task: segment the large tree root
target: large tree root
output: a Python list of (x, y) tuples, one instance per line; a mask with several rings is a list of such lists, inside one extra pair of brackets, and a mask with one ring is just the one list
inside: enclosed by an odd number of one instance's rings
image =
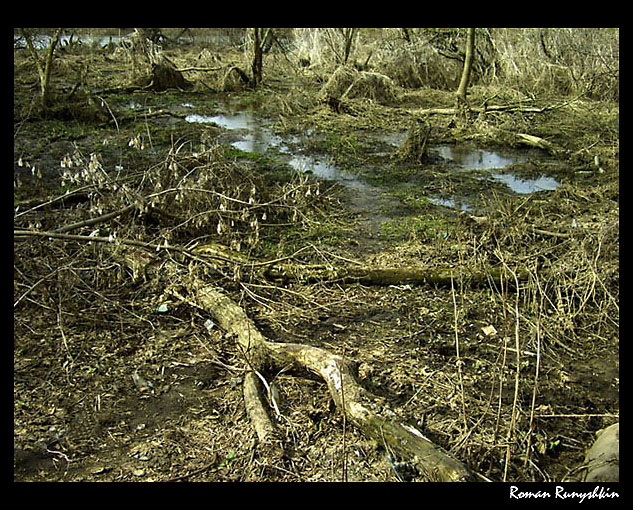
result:
[[(335, 403), (346, 415), (347, 419), (361, 430), (365, 435), (414, 462), (421, 472), (427, 473), (429, 477), (443, 481), (479, 481), (483, 479), (430, 440), (413, 427), (401, 422), (397, 415), (389, 409), (384, 400), (371, 394), (357, 382), (355, 366), (339, 356), (319, 348), (300, 344), (271, 342), (264, 337), (240, 306), (213, 286), (199, 286), (195, 292), (194, 301), (202, 308), (208, 312), (227, 333), (234, 336), (254, 372), (258, 373), (291, 368), (316, 374), (324, 380)], [(265, 411), (263, 402), (257, 387), (257, 378), (254, 373), (246, 378), (245, 389), (246, 406), (259, 438), (265, 441), (274, 436), (274, 426)]]

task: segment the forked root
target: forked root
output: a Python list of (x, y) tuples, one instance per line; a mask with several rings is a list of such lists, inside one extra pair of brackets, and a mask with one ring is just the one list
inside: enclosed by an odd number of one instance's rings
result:
[[(484, 478), (473, 472), (443, 449), (433, 443), (414, 427), (401, 422), (399, 418), (386, 404), (384, 400), (369, 393), (357, 382), (355, 366), (341, 357), (319, 348), (300, 344), (271, 342), (263, 336), (241, 308), (235, 302), (212, 286), (200, 286), (197, 291), (195, 299), (199, 306), (211, 314), (220, 326), (230, 334), (235, 336), (251, 367), (256, 370), (277, 370), (291, 368), (316, 374), (324, 380), (337, 407), (343, 411), (350, 422), (356, 426), (368, 437), (410, 459), (419, 466), (421, 472), (432, 473), (440, 481), (480, 481)], [(274, 424), (266, 412), (256, 374), (252, 372), (246, 376), (244, 384), (247, 411), (260, 440), (268, 442), (274, 435)]]

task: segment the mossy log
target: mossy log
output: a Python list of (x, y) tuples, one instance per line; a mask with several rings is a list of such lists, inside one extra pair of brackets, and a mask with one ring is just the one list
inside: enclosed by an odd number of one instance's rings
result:
[[(407, 267), (373, 268), (361, 266), (354, 266), (342, 268), (329, 268), (322, 266), (302, 266), (291, 264), (268, 267), (265, 274), (270, 279), (284, 280), (297, 279), (308, 282), (321, 281), (328, 281), (347, 284), (358, 283), (365, 285), (430, 285), (443, 287), (462, 284), (476, 286), (491, 284), (499, 285), (503, 279), (513, 284), (511, 275), (504, 275), (503, 268), (491, 268), (477, 271), (448, 267)], [(519, 280), (524, 280), (528, 274), (520, 272), (517, 276)]]
[[(248, 360), (248, 364), (258, 371), (277, 371), (290, 368), (309, 372), (318, 376), (326, 383), (330, 394), (336, 405), (345, 414), (347, 418), (367, 436), (414, 462), (421, 472), (426, 473), (433, 479), (444, 481), (480, 481), (480, 477), (440, 447), (434, 444), (415, 428), (403, 422), (386, 404), (384, 399), (374, 396), (362, 387), (357, 380), (355, 365), (341, 357), (319, 348), (302, 344), (273, 342), (266, 339), (239, 305), (213, 286), (201, 286), (196, 289), (194, 299), (198, 305), (210, 314), (225, 331), (234, 336)], [(269, 433), (270, 428), (265, 422), (256, 424), (266, 437)], [(253, 415), (263, 419), (260, 411), (255, 410)], [(254, 402), (255, 409), (262, 405)]]
[[(499, 285), (503, 282), (511, 290), (516, 286), (514, 276), (506, 273), (499, 267), (480, 270), (467, 270), (449, 267), (426, 268), (422, 267), (369, 268), (364, 266), (354, 266), (339, 268), (324, 265), (278, 264), (272, 262), (256, 262), (244, 255), (217, 244), (210, 244), (196, 248), (191, 252), (179, 246), (158, 245), (137, 241), (93, 236), (73, 235), (51, 231), (14, 230), (14, 238), (34, 236), (93, 242), (101, 242), (148, 248), (170, 250), (188, 255), (207, 257), (222, 263), (232, 263), (253, 268), (264, 268), (264, 276), (270, 280), (285, 281), (295, 280), (305, 282), (327, 282), (347, 284), (359, 283), (365, 285), (432, 285), (436, 286), (467, 285), (473, 286), (486, 285)], [(516, 282), (525, 281), (529, 275), (526, 271), (519, 271), (516, 275)]]
[[(493, 284), (500, 285), (502, 281), (511, 288), (514, 286), (514, 276), (505, 274), (503, 268), (495, 267), (479, 270), (450, 267), (398, 267), (376, 268), (359, 265), (355, 266), (335, 267), (328, 265), (319, 265), (288, 263), (278, 263), (257, 261), (217, 243), (212, 243), (194, 248), (193, 252), (203, 257), (209, 257), (217, 260), (246, 266), (264, 268), (264, 275), (267, 279), (280, 281), (323, 282), (385, 286), (392, 285), (429, 285), (448, 288), (452, 285), (464, 285), (477, 286)], [(521, 282), (527, 278), (527, 271), (519, 271), (516, 278)]]

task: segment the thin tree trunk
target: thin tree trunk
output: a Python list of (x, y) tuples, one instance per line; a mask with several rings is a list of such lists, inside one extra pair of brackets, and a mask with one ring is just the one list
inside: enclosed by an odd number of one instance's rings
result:
[(465, 58), (463, 70), (461, 79), (457, 93), (458, 100), (465, 104), (466, 102), (466, 93), (469, 83), (472, 67), (474, 52), (475, 28), (469, 28), (467, 38)]
[(344, 39), (344, 45), (343, 64), (347, 64), (350, 55), (352, 50), (353, 40), (357, 30), (356, 28), (342, 28), (341, 32)]
[(253, 28), (253, 58), (251, 67), (252, 75), (252, 80), (253, 86), (257, 86), (262, 81), (263, 67), (263, 45), (267, 35), (267, 32), (262, 38), (261, 28)]
[(50, 78), (52, 67), (54, 52), (62, 33), (63, 29), (58, 27), (49, 46), (45, 63), (43, 66), (32, 43), (31, 35), (23, 27), (21, 30), (30, 53), (36, 65), (40, 79), (40, 86), (41, 92), (40, 96), (42, 109), (45, 110), (49, 107)]

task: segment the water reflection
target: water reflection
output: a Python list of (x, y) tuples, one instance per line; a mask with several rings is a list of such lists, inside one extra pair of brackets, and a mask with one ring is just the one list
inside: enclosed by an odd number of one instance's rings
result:
[[(320, 178), (337, 181), (346, 186), (359, 189), (371, 187), (352, 174), (343, 171), (327, 158), (301, 154), (300, 150), (294, 150), (300, 141), (297, 137), (283, 138), (272, 131), (270, 122), (249, 111), (229, 111), (213, 115), (190, 114), (184, 119), (188, 122), (199, 123), (211, 123), (231, 131), (236, 138), (231, 145), (245, 152), (265, 153), (272, 149), (286, 158), (289, 165), (298, 171), (309, 172)], [(465, 170), (481, 170), (502, 169), (516, 163), (529, 161), (529, 154), (525, 152), (499, 151), (492, 151), (461, 145), (438, 145), (428, 149), (433, 153)], [(497, 173), (491, 174), (492, 178), (507, 185), (514, 192), (523, 194), (556, 189), (560, 184), (551, 177), (541, 176), (535, 179), (521, 179), (511, 173)], [(432, 196), (431, 201), (439, 205), (466, 211), (473, 210), (466, 197), (448, 199)], [(403, 133), (381, 134), (381, 139), (396, 148), (401, 141)]]
[[(430, 149), (434, 153), (458, 165), (465, 170), (481, 170), (502, 169), (516, 163), (527, 162), (529, 158), (527, 153), (520, 154), (511, 152), (496, 152), (464, 146), (452, 145), (441, 145)], [(509, 172), (504, 173), (496, 172), (490, 176), (497, 181), (506, 184), (513, 192), (521, 194), (527, 194), (541, 191), (554, 190), (561, 185), (555, 178), (542, 175), (534, 179), (522, 179)]]
[(444, 159), (450, 160), (463, 168), (468, 170), (504, 168), (516, 162), (523, 162), (527, 160), (526, 156), (512, 155), (504, 155), (498, 152), (472, 148), (473, 147), (454, 145), (440, 145), (429, 149)]
[(309, 171), (314, 175), (323, 179), (334, 180), (348, 187), (358, 189), (368, 189), (372, 187), (359, 180), (355, 175), (342, 171), (334, 164), (330, 162), (317, 159), (315, 157), (303, 155), (293, 155), (289, 162), (290, 166), (299, 171), (304, 172)]
[[(232, 131), (239, 135), (239, 139), (232, 142), (231, 145), (245, 152), (251, 152), (264, 153), (271, 149), (276, 149), (280, 154), (291, 156), (287, 163), (294, 169), (301, 172), (309, 172), (318, 177), (330, 180), (335, 180), (349, 187), (358, 188), (369, 187), (355, 176), (339, 169), (333, 162), (312, 156), (295, 153), (281, 136), (275, 134), (271, 131), (269, 122), (248, 112), (238, 112), (234, 113), (220, 114), (210, 116), (204, 116), (195, 114), (189, 115), (184, 119), (189, 122), (200, 123), (211, 123)], [(298, 138), (292, 136), (287, 142), (294, 144), (298, 143)]]
[(560, 183), (551, 177), (541, 176), (536, 179), (521, 179), (511, 174), (504, 174), (496, 173), (491, 176), (496, 180), (505, 184), (516, 193), (523, 194), (528, 194), (541, 191), (552, 191), (556, 189), (560, 186)]
[(195, 123), (211, 123), (226, 129), (238, 132), (241, 137), (230, 144), (244, 152), (253, 152), (264, 153), (274, 147), (280, 147), (283, 142), (282, 138), (272, 133), (267, 126), (267, 122), (249, 113), (241, 112), (229, 114), (221, 114), (209, 116), (194, 114), (189, 115), (185, 117), (185, 121)]
[(467, 211), (469, 212), (473, 210), (471, 206), (461, 198), (455, 198), (447, 199), (435, 197), (432, 197), (428, 199), (434, 204), (463, 211)]
[(209, 116), (205, 115), (193, 114), (186, 116), (185, 120), (188, 122), (197, 123), (212, 123), (229, 130), (257, 129), (258, 125), (256, 118), (251, 114), (239, 112), (232, 114), (221, 114)]

